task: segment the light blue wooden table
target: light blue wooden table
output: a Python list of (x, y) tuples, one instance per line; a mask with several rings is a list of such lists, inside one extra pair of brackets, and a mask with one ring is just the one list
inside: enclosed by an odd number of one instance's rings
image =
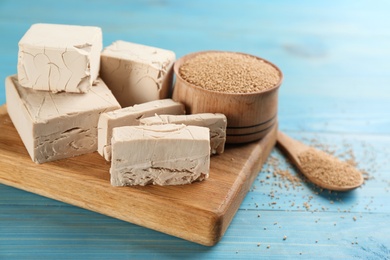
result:
[[(0, 79), (16, 72), (18, 41), (31, 24), (41, 22), (100, 26), (103, 30), (105, 46), (118, 39), (174, 50), (179, 57), (194, 51), (215, 49), (245, 52), (265, 58), (280, 66), (285, 76), (280, 92), (279, 119), (281, 129), (306, 143), (335, 151), (337, 155), (348, 159), (352, 150), (359, 168), (367, 171), (369, 178), (361, 188), (345, 193), (330, 193), (304, 183), (294, 188), (290, 181), (273, 175), (270, 161), (259, 174), (251, 190), (246, 197), (222, 240), (215, 247), (206, 247), (6, 186), (0, 184), (0, 259), (135, 259), (139, 258), (156, 259), (186, 258), (193, 259), (272, 259), (290, 258), (295, 259), (331, 258), (350, 259), (390, 259), (390, 1), (385, 1), (167, 1), (60, 1), (36, 0), (25, 3), (20, 1), (0, 0)], [(271, 156), (280, 160), (279, 169), (290, 167), (276, 148)], [(0, 103), (5, 103), (4, 83), (0, 83)], [(292, 170), (299, 179), (303, 177)]]

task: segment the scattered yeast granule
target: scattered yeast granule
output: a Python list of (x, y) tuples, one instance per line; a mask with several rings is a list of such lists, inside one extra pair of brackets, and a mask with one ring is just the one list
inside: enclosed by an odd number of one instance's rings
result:
[(266, 91), (276, 86), (280, 80), (280, 75), (278, 70), (267, 62), (252, 56), (239, 53), (229, 52), (211, 52), (197, 55), (180, 66), (179, 71), (180, 76), (186, 81), (204, 89), (221, 92), (230, 93), (250, 93)]
[[(294, 190), (297, 186), (301, 186), (303, 181), (299, 177), (295, 176), (291, 173), (290, 169), (284, 169), (279, 166), (283, 163), (277, 157), (270, 155), (267, 160), (267, 164), (270, 168), (267, 171), (271, 172), (272, 170), (274, 178), (275, 177), (279, 177), (279, 180), (282, 181), (288, 180)], [(285, 183), (284, 187), (288, 190), (290, 186), (286, 183)], [(281, 184), (280, 182), (277, 184)]]
[(324, 183), (331, 185), (342, 186), (350, 186), (355, 185), (360, 183), (361, 177), (361, 172), (356, 169), (351, 165), (346, 162), (341, 161), (339, 159), (319, 150), (313, 149), (308, 149), (308, 150), (298, 155), (299, 161), (300, 159), (302, 169), (313, 177), (319, 180)]

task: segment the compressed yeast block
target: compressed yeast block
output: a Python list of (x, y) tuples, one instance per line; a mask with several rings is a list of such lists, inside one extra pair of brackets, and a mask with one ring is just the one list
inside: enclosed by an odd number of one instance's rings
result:
[(156, 100), (147, 102), (129, 107), (127, 107), (101, 114), (98, 123), (98, 150), (99, 154), (103, 156), (107, 161), (111, 161), (111, 142), (112, 132), (115, 127), (139, 125), (139, 120), (144, 117), (148, 117), (152, 116), (156, 114), (168, 114), (179, 115), (185, 113), (185, 109), (183, 104), (176, 102), (171, 99), (164, 99), (160, 100)]
[(223, 154), (226, 140), (226, 134), (227, 120), (225, 114), (215, 113), (198, 113), (200, 114), (180, 115), (156, 115), (151, 117), (143, 118), (139, 121), (141, 125), (150, 125), (173, 124), (179, 124), (199, 126), (208, 127), (210, 131), (210, 144), (211, 154)]
[(110, 171), (111, 177), (111, 185), (116, 186), (145, 185), (151, 184), (162, 185), (181, 185), (203, 180), (209, 177), (210, 164), (209, 129), (205, 127), (179, 125), (175, 124), (165, 124), (167, 125), (137, 126), (118, 127), (113, 130), (112, 145), (112, 158)]
[(65, 92), (55, 94), (47, 91), (38, 91), (23, 87), (19, 84), (16, 76), (10, 76), (6, 78), (6, 97), (8, 113), (24, 144), (32, 160), (37, 163), (41, 163), (71, 157), (96, 151), (97, 147), (97, 125), (100, 114), (104, 112), (120, 108), (119, 104), (103, 81), (98, 80), (96, 85), (92, 87), (88, 93), (84, 94), (67, 93)]
[(107, 85), (110, 88), (122, 107), (126, 107), (154, 100), (168, 98), (171, 90), (173, 77), (173, 66), (176, 56), (174, 52), (168, 50), (122, 41), (116, 41), (104, 49), (101, 55), (101, 66), (100, 75)]
[(17, 66), (19, 82), (23, 87), (54, 92), (61, 92), (86, 93), (92, 86), (99, 74), (100, 64), (100, 54), (103, 48), (102, 41), (102, 31), (99, 27), (53, 24), (33, 24), (19, 42), (18, 64)]

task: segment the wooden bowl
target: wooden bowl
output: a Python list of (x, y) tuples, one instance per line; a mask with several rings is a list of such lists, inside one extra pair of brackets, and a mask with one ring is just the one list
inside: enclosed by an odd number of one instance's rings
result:
[[(212, 91), (192, 84), (183, 79), (180, 75), (179, 70), (180, 66), (197, 55), (213, 52), (220, 52), (218, 51), (206, 51), (202, 52), (192, 53), (182, 57), (175, 62), (174, 69), (176, 80), (173, 91), (173, 100), (183, 103), (185, 106), (187, 114), (204, 113), (208, 112), (213, 113), (223, 113), (227, 118), (227, 132), (226, 143), (244, 143), (259, 140), (267, 134), (277, 122), (278, 90), (282, 82), (283, 75), (278, 67), (266, 60), (250, 55), (271, 65), (279, 72), (280, 79), (274, 87), (265, 91), (248, 93), (231, 93)], [(245, 55), (249, 54), (239, 53)]]

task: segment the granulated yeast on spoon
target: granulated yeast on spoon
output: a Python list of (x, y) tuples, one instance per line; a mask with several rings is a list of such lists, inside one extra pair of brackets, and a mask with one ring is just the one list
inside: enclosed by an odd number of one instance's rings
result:
[(331, 155), (304, 144), (298, 141), (293, 139), (280, 131), (278, 131), (277, 140), (279, 145), (289, 156), (292, 161), (303, 174), (312, 182), (320, 187), (336, 191), (347, 191), (358, 187), (364, 182), (363, 177), (361, 172), (349, 164), (340, 160), (337, 158)]

